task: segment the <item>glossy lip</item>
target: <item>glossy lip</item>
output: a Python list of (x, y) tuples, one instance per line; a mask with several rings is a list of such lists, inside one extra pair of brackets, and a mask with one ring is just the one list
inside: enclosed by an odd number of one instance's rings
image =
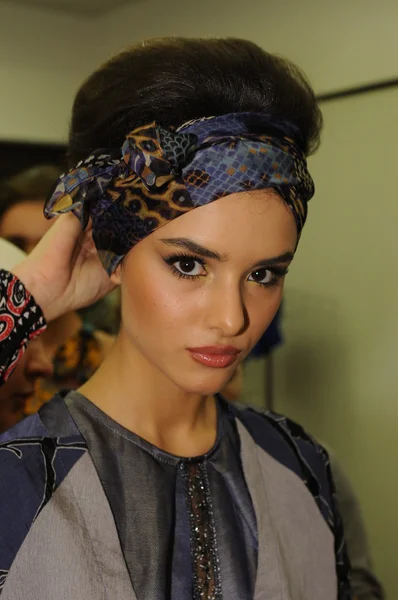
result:
[(195, 353), (207, 355), (236, 355), (240, 353), (240, 350), (233, 346), (229, 345), (219, 345), (217, 346), (209, 346), (188, 348), (189, 351)]
[(233, 364), (236, 360), (240, 350), (232, 346), (205, 346), (207, 347), (193, 348), (187, 348), (194, 360), (206, 366), (214, 368), (225, 368)]

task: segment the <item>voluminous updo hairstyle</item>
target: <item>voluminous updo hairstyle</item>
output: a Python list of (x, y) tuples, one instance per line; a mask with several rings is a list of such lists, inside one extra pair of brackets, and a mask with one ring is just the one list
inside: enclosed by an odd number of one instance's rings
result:
[(268, 53), (250, 41), (235, 39), (162, 38), (150, 40), (127, 49), (104, 64), (87, 79), (78, 92), (73, 106), (68, 155), (70, 166), (88, 156), (94, 149), (119, 148), (131, 130), (154, 121), (163, 127), (178, 126), (192, 119), (236, 112), (255, 112), (264, 113), (278, 120), (285, 120), (296, 126), (301, 134), (299, 144), (306, 156), (318, 148), (322, 118), (313, 91), (302, 72), (289, 61)]

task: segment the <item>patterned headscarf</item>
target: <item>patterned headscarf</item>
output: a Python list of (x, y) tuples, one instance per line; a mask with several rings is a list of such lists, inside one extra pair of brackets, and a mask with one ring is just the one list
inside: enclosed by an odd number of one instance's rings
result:
[(59, 179), (45, 207), (45, 216), (49, 218), (72, 210), (79, 219), (84, 230), (91, 216), (93, 227), (93, 237), (101, 262), (110, 275), (132, 247), (156, 229), (186, 212), (233, 193), (270, 188), (277, 190), (293, 212), (299, 236), (306, 218), (308, 200), (314, 195), (314, 185), (307, 169), (306, 159), (297, 142), (299, 131), (292, 125), (272, 120), (261, 114), (253, 113), (236, 113), (192, 121), (175, 130), (167, 130), (153, 123), (138, 128), (128, 134), (120, 150), (97, 150)]

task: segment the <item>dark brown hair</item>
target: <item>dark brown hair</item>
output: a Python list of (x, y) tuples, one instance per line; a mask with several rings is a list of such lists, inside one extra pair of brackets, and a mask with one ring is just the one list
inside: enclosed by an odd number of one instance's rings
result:
[(50, 192), (55, 182), (61, 173), (61, 168), (53, 165), (38, 165), (25, 170), (10, 178), (2, 182), (0, 186), (0, 219), (10, 207), (23, 201), (35, 201), (42, 200), (44, 206), (44, 201)]
[(318, 147), (322, 118), (313, 91), (305, 77), (298, 68), (288, 61), (266, 52), (252, 42), (238, 39), (209, 39), (165, 38), (152, 40), (130, 48), (111, 59), (90, 76), (78, 92), (73, 107), (68, 154), (71, 166), (97, 148), (120, 148), (126, 135), (135, 128), (154, 121), (165, 127), (178, 126), (191, 119), (244, 111), (264, 113), (278, 119), (288, 121), (297, 127), (301, 133), (300, 144), (306, 156)]

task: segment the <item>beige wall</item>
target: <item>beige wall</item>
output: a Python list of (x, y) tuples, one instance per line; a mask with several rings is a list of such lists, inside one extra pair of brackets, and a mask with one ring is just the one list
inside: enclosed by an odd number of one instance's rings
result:
[(163, 35), (209, 36), (236, 36), (249, 38), (271, 51), (278, 52), (297, 62), (308, 73), (318, 93), (360, 83), (391, 77), (396, 75), (398, 4), (395, 0), (380, 0), (377, 4), (369, 0), (322, 2), (315, 0), (275, 2), (258, 1), (249, 5), (233, 0), (171, 0), (167, 4), (162, 0), (135, 1), (103, 17), (71, 16), (52, 10), (13, 5), (12, 0), (0, 0), (0, 139), (48, 142), (65, 142), (71, 106), (75, 92), (83, 80), (97, 65), (124, 46), (148, 37)]
[(101, 58), (117, 51), (123, 46), (148, 37), (170, 35), (201, 36), (235, 36), (251, 39), (269, 51), (281, 53), (298, 63), (308, 73), (318, 93), (359, 83), (397, 76), (398, 37), (397, 33), (398, 15), (398, 2), (394, 0), (336, 0), (332, 2), (324, 0), (282, 0), (278, 2), (263, 0), (248, 2), (233, 0), (170, 0), (146, 0), (132, 3), (103, 19)]
[(0, 2), (0, 139), (42, 142), (65, 142), (73, 97), (81, 81), (91, 72), (93, 63), (94, 31), (98, 24), (86, 19), (67, 16), (63, 13), (42, 9), (34, 9)]

